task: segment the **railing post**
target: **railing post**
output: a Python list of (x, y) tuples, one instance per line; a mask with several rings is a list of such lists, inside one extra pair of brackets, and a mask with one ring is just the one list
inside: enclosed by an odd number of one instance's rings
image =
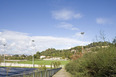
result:
[(46, 76), (47, 74), (45, 69), (45, 71), (45, 77), (48, 77)]
[(42, 71), (40, 71), (40, 77), (42, 77)]
[(52, 68), (51, 70), (51, 77), (52, 75)]
[(49, 77), (50, 77), (50, 69), (49, 71)]
[(35, 72), (33, 70), (33, 77), (35, 77)]

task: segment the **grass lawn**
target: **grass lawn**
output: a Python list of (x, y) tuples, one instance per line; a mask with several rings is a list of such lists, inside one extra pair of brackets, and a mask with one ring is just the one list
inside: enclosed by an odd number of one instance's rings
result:
[[(34, 63), (40, 65), (50, 65), (52, 61), (53, 63), (53, 60), (35, 60)], [(22, 61), (18, 62), (12, 62), (13, 63), (28, 64), (32, 64), (32, 61)], [(61, 65), (65, 65), (71, 61), (60, 61), (61, 63)], [(11, 63), (11, 62), (10, 62), (10, 63)]]

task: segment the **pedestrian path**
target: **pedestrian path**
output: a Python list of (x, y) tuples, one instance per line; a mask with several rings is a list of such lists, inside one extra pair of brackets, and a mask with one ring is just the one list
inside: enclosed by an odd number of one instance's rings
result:
[(71, 77), (71, 75), (67, 72), (66, 71), (63, 67), (60, 71), (59, 71), (54, 75), (52, 76), (55, 77)]

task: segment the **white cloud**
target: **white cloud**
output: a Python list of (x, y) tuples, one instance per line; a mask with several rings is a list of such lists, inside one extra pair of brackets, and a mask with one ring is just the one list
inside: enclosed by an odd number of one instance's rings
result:
[(2, 44), (6, 44), (6, 39), (5, 39), (1, 37), (0, 38), (0, 46)]
[(70, 30), (80, 30), (78, 28), (74, 27), (74, 25), (64, 22), (61, 22), (58, 26), (58, 27)]
[(112, 24), (111, 20), (110, 19), (102, 18), (96, 18), (96, 23), (99, 24), (103, 25), (106, 24)]
[(52, 11), (52, 15), (55, 19), (62, 20), (68, 20), (73, 18), (77, 18), (77, 19), (82, 17), (83, 16), (79, 13), (74, 13), (76, 12), (69, 10), (64, 9), (60, 10)]
[[(19, 32), (11, 31), (4, 31), (0, 33), (0, 53), (2, 54), (6, 53), (4, 54), (32, 54), (37, 52), (35, 51), (42, 51), (48, 48), (64, 49), (66, 49), (74, 46), (81, 45), (82, 41), (77, 40), (69, 38), (58, 37), (48, 36), (30, 36), (27, 34)], [(6, 40), (7, 44), (4, 49), (3, 44), (4, 40)], [(90, 42), (84, 42), (84, 44), (88, 44)], [(36, 49), (34, 50), (32, 46), (35, 46)], [(32, 41), (34, 39), (35, 41), (32, 45)], [(5, 52), (4, 50), (5, 48)]]

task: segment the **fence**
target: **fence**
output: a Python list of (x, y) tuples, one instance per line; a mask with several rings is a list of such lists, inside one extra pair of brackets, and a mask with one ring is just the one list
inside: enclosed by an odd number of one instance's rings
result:
[(24, 72), (23, 74), (19, 74), (11, 76), (9, 77), (51, 77), (61, 69), (63, 68), (57, 68), (55, 69), (48, 69), (44, 71), (39, 71), (35, 70), (35, 71), (27, 73)]
[[(10, 66), (21, 67), (33, 67), (33, 64), (24, 64), (12, 63), (0, 63), (0, 66), (8, 66), (12, 67)], [(41, 65), (34, 64), (35, 67), (41, 67)], [(50, 65), (44, 65), (49, 68), (52, 66)], [(64, 65), (60, 65), (60, 67), (64, 67)]]

